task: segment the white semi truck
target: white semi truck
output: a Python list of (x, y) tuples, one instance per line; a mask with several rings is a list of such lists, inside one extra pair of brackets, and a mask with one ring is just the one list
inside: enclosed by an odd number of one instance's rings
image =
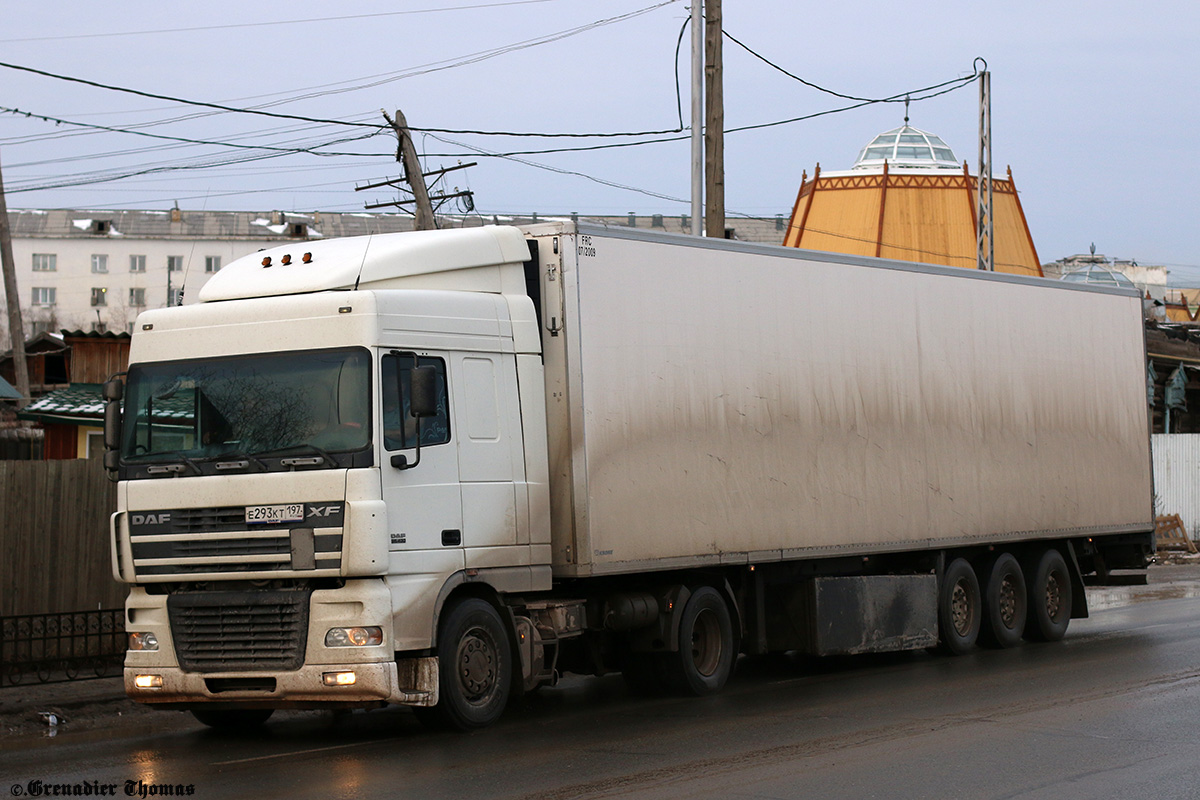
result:
[(128, 584), (126, 689), (135, 700), (191, 712), (214, 727), (260, 723), (276, 708), (348, 708), (406, 704), (428, 720), (468, 730), (495, 722), (512, 696), (572, 673), (620, 672), (639, 690), (705, 694), (722, 689), (739, 653), (850, 654), (937, 646), (949, 653), (1063, 637), (1070, 619), (1087, 615), (1083, 580), (1146, 565), (1153, 554), (1152, 484), (1141, 299), (1133, 292), (973, 271), (572, 223), (558, 222), (294, 242), (232, 263), (211, 279), (194, 305), (147, 311), (136, 320), (128, 373), (106, 384), (106, 466), (120, 485), (111, 530), (114, 575)]

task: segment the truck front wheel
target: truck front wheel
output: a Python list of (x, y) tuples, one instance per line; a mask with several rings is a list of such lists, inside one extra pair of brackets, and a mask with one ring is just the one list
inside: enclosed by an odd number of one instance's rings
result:
[(512, 655), (504, 625), (496, 609), (482, 599), (470, 598), (461, 601), (449, 608), (440, 627), (437, 650), (439, 661), (439, 702), (433, 709), (416, 709), (422, 721), (465, 731), (485, 727), (499, 719), (507, 703), (512, 676)]
[(699, 696), (719, 692), (731, 674), (735, 656), (735, 642), (730, 611), (721, 593), (709, 586), (703, 586), (692, 593), (684, 608), (680, 622), (678, 653), (666, 653), (666, 675), (672, 688), (684, 693)]

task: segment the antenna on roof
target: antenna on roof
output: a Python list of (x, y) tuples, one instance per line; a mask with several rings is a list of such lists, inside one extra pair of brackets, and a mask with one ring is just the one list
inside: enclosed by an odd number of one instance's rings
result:
[(908, 126), (909, 120), (909, 112), (910, 96), (906, 94), (905, 101), (905, 111), (904, 122), (905, 126)]

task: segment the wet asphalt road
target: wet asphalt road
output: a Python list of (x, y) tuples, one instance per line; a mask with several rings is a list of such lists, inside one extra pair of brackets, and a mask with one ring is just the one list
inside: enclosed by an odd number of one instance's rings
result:
[(278, 716), (262, 730), (232, 737), (213, 734), (185, 715), (163, 712), (142, 727), (80, 733), (0, 744), (0, 797), (39, 779), (46, 784), (114, 785), (116, 797), (126, 796), (126, 781), (192, 786), (196, 798), (582, 798), (1025, 797), (1200, 798), (1200, 599), (1184, 597), (1095, 612), (1090, 620), (1074, 620), (1065, 641), (951, 658), (917, 654), (808, 662), (784, 658), (744, 659), (725, 693), (708, 699), (640, 699), (629, 696), (619, 676), (568, 680), (525, 701), (494, 728), (469, 735), (427, 734), (403, 708), (345, 715), (299, 712)]

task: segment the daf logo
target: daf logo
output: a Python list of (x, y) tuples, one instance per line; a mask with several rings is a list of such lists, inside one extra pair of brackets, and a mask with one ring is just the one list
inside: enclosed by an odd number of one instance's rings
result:
[(308, 509), (307, 517), (327, 517), (341, 513), (341, 505), (333, 505), (331, 506), (313, 506)]
[(159, 514), (135, 514), (131, 516), (131, 524), (136, 525), (143, 525), (166, 524), (170, 522), (170, 512), (164, 512)]

